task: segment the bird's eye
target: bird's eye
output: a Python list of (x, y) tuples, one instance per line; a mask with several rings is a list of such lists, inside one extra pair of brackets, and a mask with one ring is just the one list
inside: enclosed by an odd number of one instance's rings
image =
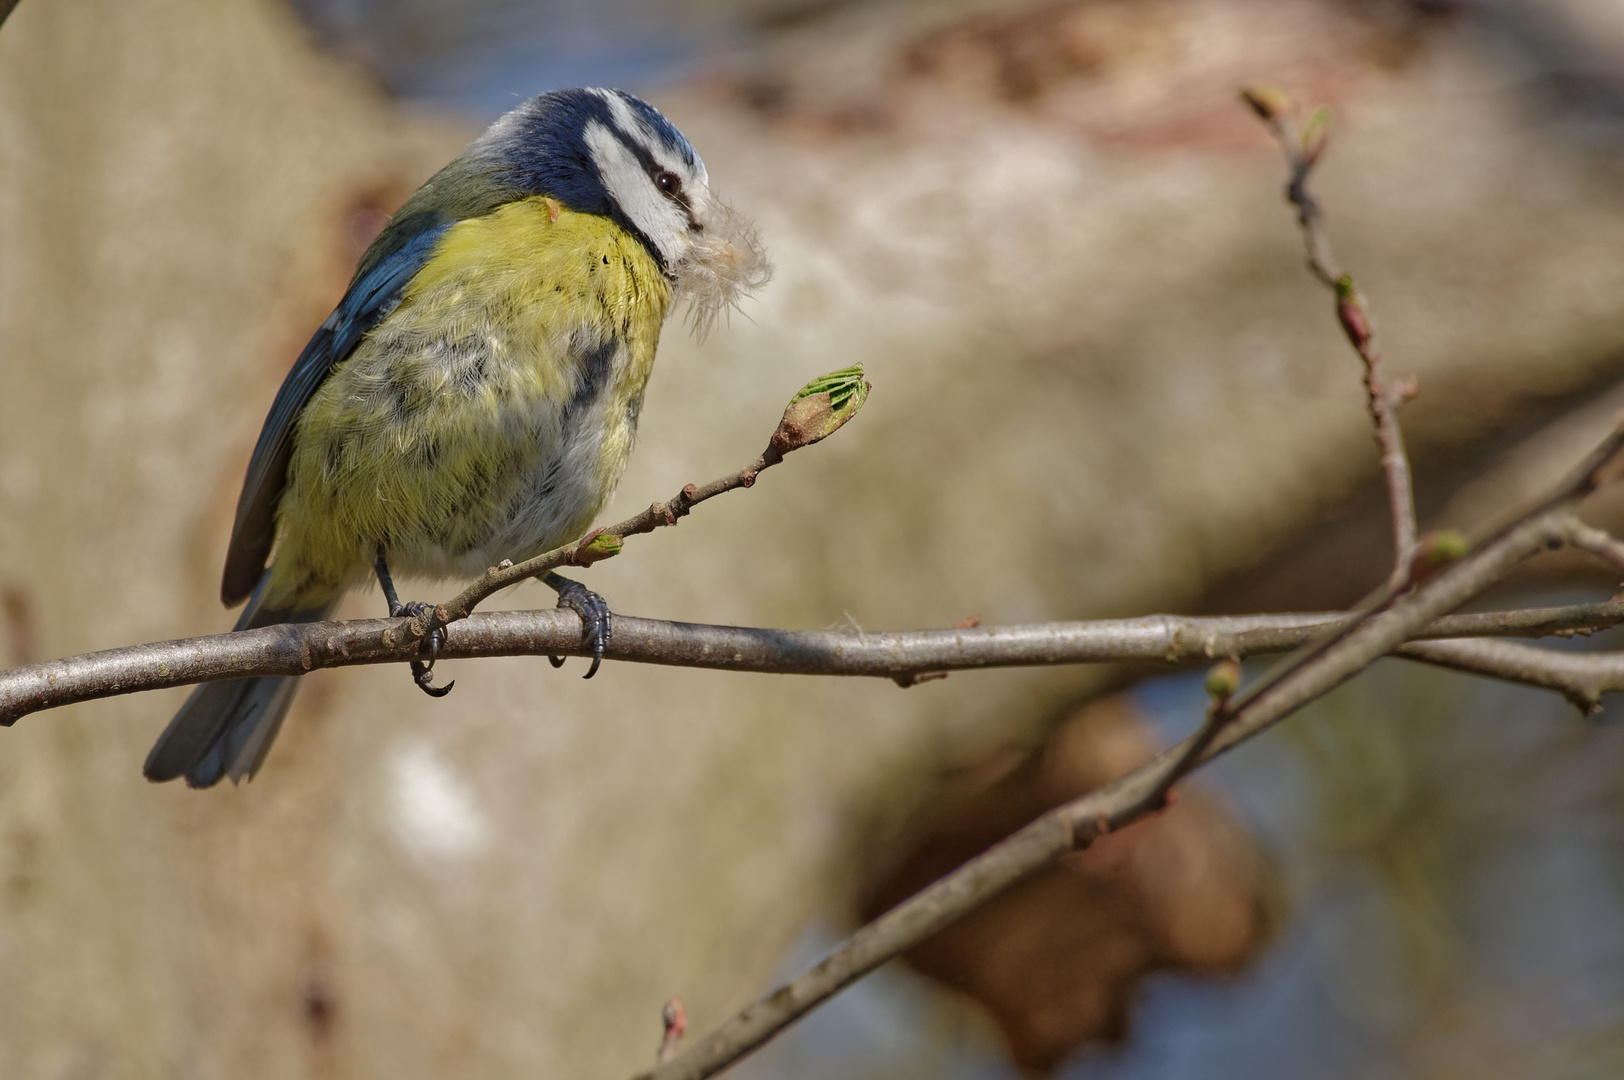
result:
[(668, 195), (675, 195), (680, 193), (682, 187), (681, 180), (675, 173), (668, 171), (661, 171), (654, 179), (659, 190)]

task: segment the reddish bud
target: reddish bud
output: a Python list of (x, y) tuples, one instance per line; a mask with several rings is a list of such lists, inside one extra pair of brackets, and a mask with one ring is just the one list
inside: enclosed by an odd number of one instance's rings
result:
[(1351, 343), (1362, 352), (1368, 347), (1372, 337), (1372, 330), (1351, 275), (1344, 275), (1336, 281), (1338, 319)]
[(687, 1021), (685, 1010), (679, 998), (674, 997), (665, 1003), (662, 1009), (663, 1036), (657, 1055), (657, 1063), (663, 1064), (675, 1056), (677, 1045), (686, 1031)]

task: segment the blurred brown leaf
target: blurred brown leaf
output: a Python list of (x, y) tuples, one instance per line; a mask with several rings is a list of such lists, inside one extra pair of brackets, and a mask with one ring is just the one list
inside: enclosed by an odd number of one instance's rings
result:
[[(1014, 1060), (1026, 1071), (1046, 1072), (1088, 1041), (1122, 1039), (1140, 982), (1155, 970), (1234, 973), (1258, 953), (1269, 927), (1269, 872), (1260, 853), (1214, 801), (1186, 788), (1169, 810), (1105, 838), (1057, 867), (1016, 886), (906, 955), (919, 971), (967, 995), (987, 1009), (1001, 1029)], [(1044, 746), (995, 779), (966, 780), (949, 808), (922, 826), (915, 840), (865, 888), (860, 917), (870, 919), (1055, 805), (1075, 798), (1141, 765), (1158, 750), (1145, 722), (1127, 697), (1117, 696), (1086, 705), (1061, 724)]]

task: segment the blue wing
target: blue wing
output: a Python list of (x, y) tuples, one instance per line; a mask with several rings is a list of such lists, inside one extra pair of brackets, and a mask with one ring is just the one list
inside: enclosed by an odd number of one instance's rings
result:
[(441, 236), (454, 221), (442, 212), (414, 213), (393, 222), (368, 250), (344, 298), (311, 339), (291, 369), (277, 395), (256, 444), (239, 500), (222, 583), (222, 600), (229, 608), (244, 600), (257, 585), (275, 541), (275, 509), (285, 484), (295, 422), (309, 400), (328, 375), (351, 354), (364, 335), (395, 308), (405, 287), (429, 259)]

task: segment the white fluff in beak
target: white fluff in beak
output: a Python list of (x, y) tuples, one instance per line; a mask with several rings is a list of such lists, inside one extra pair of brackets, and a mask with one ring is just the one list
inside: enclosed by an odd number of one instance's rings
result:
[(672, 268), (675, 298), (688, 302), (687, 320), (696, 336), (703, 337), (721, 314), (737, 307), (740, 300), (766, 285), (773, 273), (754, 224), (704, 187), (693, 189), (693, 217), (701, 227), (690, 232), (689, 248)]

